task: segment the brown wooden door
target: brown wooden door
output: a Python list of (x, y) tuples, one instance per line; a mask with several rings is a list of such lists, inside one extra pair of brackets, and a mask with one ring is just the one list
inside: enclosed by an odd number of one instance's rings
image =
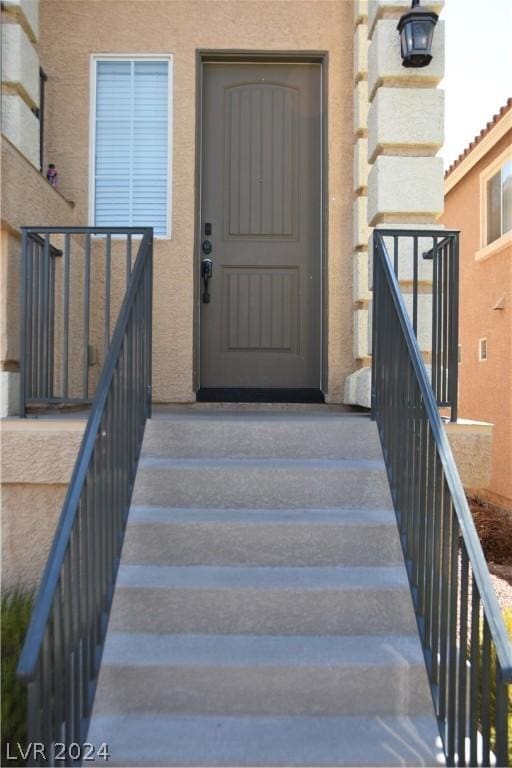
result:
[(208, 286), (209, 304), (201, 300), (201, 388), (320, 388), (321, 305), (321, 64), (209, 63), (204, 65), (202, 124), (201, 241), (212, 243), (202, 248), (201, 258), (212, 258), (213, 274)]

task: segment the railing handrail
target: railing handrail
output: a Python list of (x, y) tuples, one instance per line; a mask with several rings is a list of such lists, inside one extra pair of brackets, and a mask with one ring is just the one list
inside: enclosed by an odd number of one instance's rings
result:
[(374, 233), (378, 233), (380, 237), (395, 236), (411, 237), (417, 235), (428, 238), (436, 237), (437, 238), (442, 237), (444, 241), (460, 233), (461, 230), (456, 229), (422, 228), (418, 226), (411, 229), (392, 227), (387, 227), (374, 230)]
[[(454, 230), (448, 232), (446, 236), (439, 242), (436, 245), (436, 250), (440, 250), (450, 242), (452, 236), (460, 234), (460, 230)], [(427, 251), (423, 252), (422, 258), (426, 260), (431, 260), (433, 257), (434, 247)], [(443, 232), (444, 235), (444, 229)]]
[[(497, 654), (504, 681), (512, 683), (512, 650), (493, 586), (490, 580), (487, 566), (450, 445), (441, 421), (431, 385), (412, 326), (383, 238), (390, 231), (386, 229), (374, 230), (374, 241), (379, 238), (383, 256), (381, 260), (383, 270), (405, 339), (406, 344), (418, 382), (432, 433), (441, 461), (472, 569)], [(379, 258), (379, 249), (374, 246), (374, 252)]]
[[(100, 232), (104, 229), (106, 234), (110, 234), (118, 230), (123, 233), (141, 234), (143, 239), (133, 268), (98, 384), (60, 516), (56, 531), (41, 582), (17, 669), (17, 675), (20, 680), (28, 682), (35, 678), (38, 659), (53, 601), (77, 512), (80, 499), (109, 391), (117, 360), (120, 354), (134, 299), (143, 275), (145, 263), (149, 257), (153, 231), (150, 227), (138, 228), (98, 228), (94, 227), (94, 232)], [(38, 232), (58, 233), (61, 231), (67, 233), (88, 234), (88, 228), (24, 227), (23, 230), (28, 233), (33, 229)]]
[[(436, 250), (440, 249), (448, 243), (449, 243), (452, 238), (460, 234), (460, 230), (419, 229), (416, 228), (410, 231), (410, 235), (408, 229), (387, 228), (378, 230), (382, 235), (407, 237), (408, 236), (412, 237), (415, 235), (423, 236), (427, 238), (432, 238), (443, 237), (436, 245)], [(423, 252), (422, 258), (428, 260), (432, 258), (434, 248), (432, 248), (428, 251)]]

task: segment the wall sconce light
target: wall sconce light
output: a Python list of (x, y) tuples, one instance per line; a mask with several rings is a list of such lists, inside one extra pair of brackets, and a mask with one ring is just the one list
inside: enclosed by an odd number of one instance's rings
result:
[(434, 28), (438, 19), (438, 15), (420, 6), (418, 0), (412, 0), (411, 9), (400, 18), (397, 28), (400, 34), (401, 46), (401, 53), (404, 67), (414, 67), (418, 68), (427, 66), (432, 60), (431, 48)]

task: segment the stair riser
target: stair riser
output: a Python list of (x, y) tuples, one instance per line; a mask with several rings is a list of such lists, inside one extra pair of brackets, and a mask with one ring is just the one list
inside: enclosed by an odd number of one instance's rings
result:
[(222, 466), (214, 467), (147, 465), (142, 464), (139, 468), (132, 504), (189, 507), (201, 506), (238, 508), (249, 507), (269, 508), (292, 507), (320, 507), (341, 505), (362, 508), (391, 508), (391, 502), (387, 480), (384, 469), (332, 468), (310, 468), (306, 466), (293, 468)]
[(255, 766), (356, 766), (432, 766), (440, 764), (435, 746), (439, 736), (434, 716), (412, 718), (392, 717), (260, 717), (170, 716), (151, 713), (147, 715), (95, 715), (87, 739), (94, 744), (109, 743), (111, 755), (108, 765), (133, 766)]
[[(207, 667), (148, 667), (112, 666), (105, 664), (101, 674), (96, 713), (117, 713), (156, 712), (173, 714), (260, 715), (414, 715), (431, 713), (432, 703), (425, 681), (425, 672), (422, 666), (315, 667), (301, 666)], [(422, 697), (417, 695), (418, 687), (425, 693)]]
[(355, 635), (373, 634), (377, 635), (397, 633), (415, 634), (416, 626), (407, 588), (357, 589), (235, 589), (124, 588), (118, 584), (110, 622), (110, 630), (161, 633), (249, 634), (264, 635), (332, 635), (336, 634)]
[(295, 565), (394, 565), (403, 562), (395, 525), (360, 526), (348, 525), (252, 524), (235, 524), (213, 523), (209, 524), (145, 524), (129, 525), (123, 549), (123, 564), (180, 565), (260, 565), (264, 566)]
[(172, 421), (157, 420), (147, 423), (143, 447), (143, 455), (198, 458), (202, 457), (303, 458), (382, 458), (381, 450), (375, 424), (367, 419), (342, 417), (329, 419), (287, 420), (257, 420), (242, 421), (238, 420)]

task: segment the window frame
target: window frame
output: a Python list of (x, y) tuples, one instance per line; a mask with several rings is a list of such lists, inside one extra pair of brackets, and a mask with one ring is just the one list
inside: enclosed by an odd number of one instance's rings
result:
[[(484, 362), (488, 360), (488, 341), (487, 337), (479, 338), (478, 345), (478, 362)], [(482, 354), (484, 347), (485, 349), (485, 355)]]
[(507, 231), (491, 242), (487, 244), (487, 231), (488, 227), (487, 206), (487, 184), (501, 169), (507, 161), (512, 161), (512, 150), (508, 147), (486, 167), (480, 174), (480, 248), (475, 254), (475, 260), (478, 261), (488, 258), (499, 252), (505, 247), (512, 243), (512, 229)]
[(172, 224), (173, 202), (172, 198), (173, 142), (173, 54), (169, 53), (93, 53), (90, 57), (90, 77), (89, 142), (89, 189), (88, 216), (89, 226), (95, 227), (95, 209), (96, 187), (95, 171), (96, 149), (96, 105), (97, 83), (97, 66), (99, 62), (109, 61), (128, 62), (147, 62), (166, 61), (168, 65), (168, 134), (167, 139), (168, 147), (167, 188), (167, 230), (165, 234), (154, 234), (155, 239), (168, 240), (172, 239)]

